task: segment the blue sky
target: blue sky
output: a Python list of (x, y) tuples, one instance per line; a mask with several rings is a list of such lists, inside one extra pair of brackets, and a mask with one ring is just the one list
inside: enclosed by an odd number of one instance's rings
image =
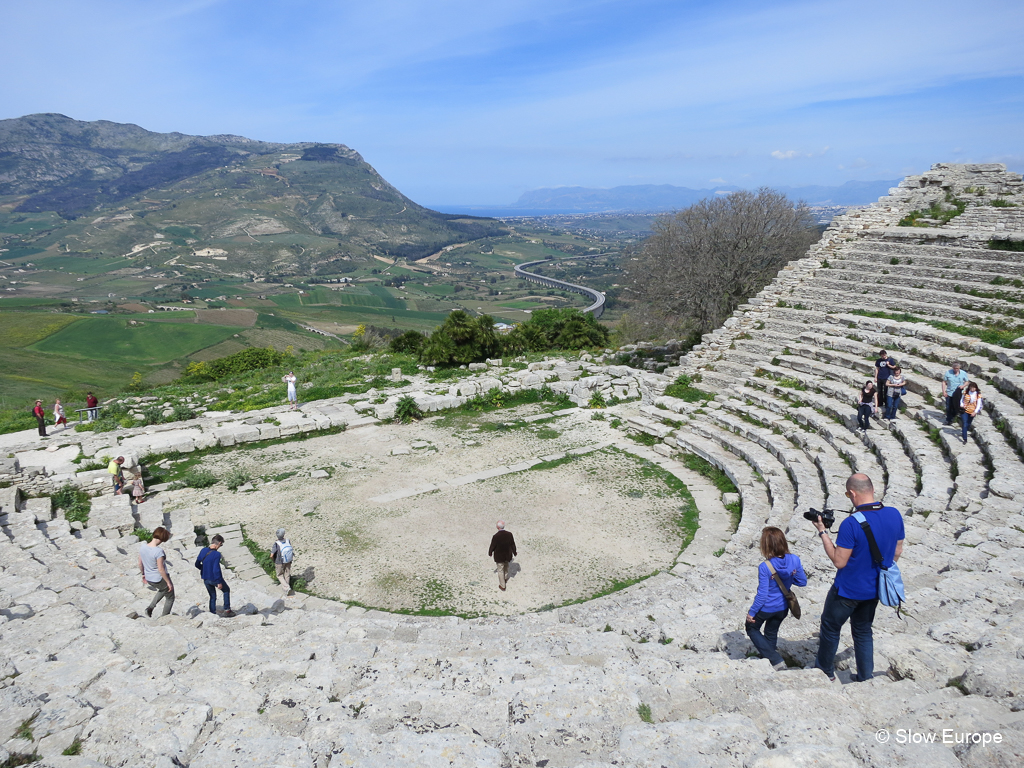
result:
[(1017, 0), (900, 0), (844, 2), (605, 0), (378, 0), (362, 1), (177, 0), (173, 2), (0, 0), (0, 40), (6, 65), (0, 84), (0, 118), (55, 111), (82, 120), (132, 122), (154, 131), (199, 134), (232, 133), (269, 141), (320, 141), (349, 144), (399, 189), (422, 204), (504, 204), (537, 187), (664, 183), (690, 187), (827, 184), (893, 178), (925, 170), (934, 162), (1000, 162), (1024, 171), (1024, 3)]

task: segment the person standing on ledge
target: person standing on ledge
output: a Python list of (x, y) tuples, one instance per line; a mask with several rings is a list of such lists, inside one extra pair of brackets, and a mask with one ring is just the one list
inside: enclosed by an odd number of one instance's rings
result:
[[(815, 667), (822, 670), (831, 681), (835, 681), (835, 659), (842, 627), (849, 619), (858, 673), (850, 679), (854, 682), (868, 681), (873, 677), (873, 646), (872, 625), (879, 598), (879, 567), (875, 564), (866, 532), (852, 514), (841, 523), (834, 544), (819, 515), (814, 523), (826, 554), (837, 568), (836, 580), (827, 595), (821, 614), (818, 649)], [(846, 495), (866, 520), (882, 558), (882, 566), (889, 568), (902, 554), (905, 535), (903, 518), (898, 510), (875, 501), (872, 481), (866, 474), (858, 473), (850, 476), (846, 483)]]
[(96, 420), (98, 417), (98, 400), (91, 391), (87, 393), (86, 402), (87, 410), (87, 417), (89, 422)]
[(46, 430), (45, 417), (45, 412), (41, 400), (37, 400), (32, 412), (37, 421), (38, 431), (39, 436), (44, 437), (48, 437)]
[(502, 519), (496, 522), (497, 531), (492, 537), (487, 556), (493, 556), (494, 560), (498, 567), (498, 583), (500, 591), (505, 591), (510, 561), (517, 553), (515, 541), (511, 532), (505, 530), (505, 523)]
[(287, 387), (287, 399), (293, 409), (297, 408), (297, 399), (296, 386), (297, 378), (292, 370), (286, 376), (282, 377), (282, 381), (286, 383)]

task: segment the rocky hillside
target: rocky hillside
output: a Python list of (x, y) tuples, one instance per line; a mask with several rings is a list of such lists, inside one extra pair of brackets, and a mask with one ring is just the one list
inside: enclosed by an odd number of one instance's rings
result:
[[(200, 136), (154, 133), (134, 125), (104, 121), (82, 122), (57, 114), (42, 114), (0, 121), (0, 203), (17, 213), (55, 211), (66, 220), (93, 219), (109, 214), (159, 220), (162, 224), (187, 228), (189, 245), (236, 236), (251, 247), (259, 236), (294, 234), (296, 250), (303, 251), (311, 246), (321, 253), (333, 246), (342, 254), (375, 252), (404, 258), (427, 255), (446, 245), (475, 238), (497, 229), (492, 225), (434, 212), (415, 204), (381, 177), (357, 152), (342, 144), (282, 144), (256, 141), (235, 135)], [(109, 236), (96, 232), (75, 237), (79, 250), (66, 242), (62, 252), (118, 252), (124, 239), (123, 226)], [(336, 239), (335, 243), (306, 241), (309, 237)]]

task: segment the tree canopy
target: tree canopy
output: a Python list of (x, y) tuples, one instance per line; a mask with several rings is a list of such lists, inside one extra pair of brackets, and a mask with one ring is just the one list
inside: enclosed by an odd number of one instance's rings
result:
[(738, 191), (726, 196), (706, 199), (678, 213), (660, 218), (655, 222), (654, 233), (644, 244), (630, 272), (632, 297), (635, 309), (629, 311), (646, 317), (645, 322), (661, 328), (681, 329), (702, 334), (719, 327), (737, 306), (766, 286), (789, 261), (801, 257), (819, 236), (813, 217), (803, 203), (794, 205), (784, 194), (762, 187), (758, 192)]
[(556, 308), (535, 311), (528, 321), (518, 325), (504, 337), (497, 332), (493, 318), (487, 315), (473, 317), (461, 310), (452, 311), (443, 323), (428, 338), (415, 331), (408, 331), (390, 342), (391, 351), (417, 353), (422, 364), (438, 366), (463, 365), (501, 356), (558, 349), (573, 350), (607, 346), (609, 339), (608, 329), (600, 325), (592, 315), (573, 308)]

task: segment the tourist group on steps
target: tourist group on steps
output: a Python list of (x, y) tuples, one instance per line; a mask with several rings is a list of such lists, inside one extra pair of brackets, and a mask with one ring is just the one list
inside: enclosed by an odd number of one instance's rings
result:
[[(872, 624), (881, 598), (885, 604), (885, 585), (898, 575), (897, 561), (902, 553), (905, 536), (903, 517), (897, 509), (875, 501), (873, 483), (866, 474), (857, 473), (846, 481), (846, 495), (852, 505), (849, 516), (840, 525), (834, 541), (820, 514), (814, 515), (813, 523), (826, 554), (837, 569), (835, 579), (822, 608), (815, 666), (835, 682), (835, 658), (843, 625), (850, 621), (857, 671), (851, 679), (855, 682), (870, 680), (874, 676)], [(758, 566), (758, 587), (754, 601), (746, 615), (746, 633), (761, 657), (768, 659), (777, 671), (788, 667), (777, 648), (778, 629), (790, 613), (800, 619), (799, 604), (792, 592), (792, 586), (806, 586), (807, 580), (800, 558), (791, 552), (785, 534), (778, 527), (765, 527), (761, 534), (760, 551), (765, 560)]]

